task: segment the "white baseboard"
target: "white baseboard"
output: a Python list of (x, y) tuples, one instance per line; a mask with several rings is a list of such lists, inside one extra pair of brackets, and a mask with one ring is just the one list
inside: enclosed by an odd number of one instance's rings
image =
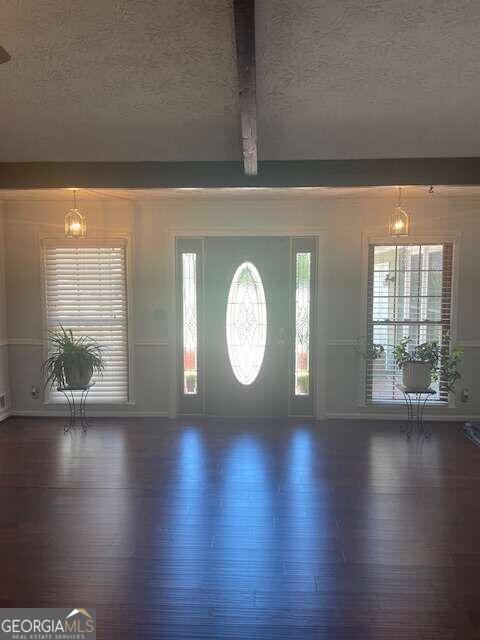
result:
[[(406, 421), (406, 413), (357, 413), (327, 412), (320, 417), (319, 420), (326, 419), (359, 420)], [(159, 412), (139, 411), (126, 412), (116, 411), (94, 411), (88, 412), (88, 416), (94, 418), (120, 418), (169, 417), (168, 411)], [(0, 422), (11, 416), (38, 417), (68, 417), (69, 413), (65, 411), (31, 410), (8, 410), (0, 414)], [(441, 422), (469, 422), (480, 421), (480, 415), (442, 414), (425, 414), (424, 421)], [(314, 418), (307, 418), (307, 420), (314, 420)]]
[[(392, 420), (401, 420), (405, 421), (407, 418), (406, 413), (354, 413), (328, 412), (325, 415), (326, 419), (362, 420), (381, 420), (385, 421)], [(429, 414), (425, 413), (424, 418), (425, 421), (440, 422), (461, 422), (478, 421), (480, 420), (480, 416), (476, 415), (446, 414)]]
[[(119, 418), (154, 417), (168, 417), (168, 411), (160, 412), (136, 411), (87, 411), (87, 417)], [(69, 411), (28, 410), (12, 410), (9, 415), (15, 416), (34, 417), (69, 417)]]

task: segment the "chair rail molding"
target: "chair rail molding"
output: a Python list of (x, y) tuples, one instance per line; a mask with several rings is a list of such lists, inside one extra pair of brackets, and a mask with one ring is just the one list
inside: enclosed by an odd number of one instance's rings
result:
[[(0, 339), (0, 346), (7, 346), (9, 345), (16, 346), (20, 345), (25, 346), (44, 346), (47, 341), (39, 338), (26, 337), (22, 338), (10, 338)], [(166, 347), (169, 343), (167, 339), (150, 339), (148, 338), (144, 339), (140, 338), (133, 341), (133, 345), (142, 347), (151, 346)]]
[(359, 344), (359, 339), (330, 339), (327, 343), (328, 347), (357, 347)]

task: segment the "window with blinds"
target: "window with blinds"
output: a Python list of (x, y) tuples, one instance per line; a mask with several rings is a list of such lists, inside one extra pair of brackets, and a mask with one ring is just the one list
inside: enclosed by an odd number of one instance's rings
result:
[[(401, 382), (402, 374), (395, 364), (393, 355), (394, 347), (403, 337), (410, 337), (415, 345), (434, 340), (444, 345), (450, 330), (453, 245), (449, 243), (438, 245), (369, 245), (367, 341), (384, 345), (385, 352), (380, 358), (366, 363), (366, 401), (392, 401), (404, 399), (396, 385)], [(448, 402), (448, 393), (441, 383), (431, 386), (437, 390), (436, 401)]]
[[(89, 401), (99, 403), (123, 403), (128, 401), (129, 381), (127, 286), (126, 269), (126, 245), (121, 241), (111, 245), (94, 246), (73, 244), (44, 244), (45, 295), (47, 327), (50, 331), (60, 325), (73, 331), (74, 336), (88, 335), (104, 347), (105, 369), (102, 376), (94, 376), (95, 386), (90, 390)], [(48, 397), (51, 402), (65, 401), (63, 395), (53, 389)]]

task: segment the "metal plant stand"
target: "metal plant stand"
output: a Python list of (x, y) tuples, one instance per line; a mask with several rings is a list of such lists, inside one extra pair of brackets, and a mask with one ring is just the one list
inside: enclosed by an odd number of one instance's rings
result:
[(425, 390), (419, 391), (410, 390), (401, 384), (396, 384), (397, 388), (403, 393), (407, 409), (408, 425), (407, 423), (406, 434), (408, 439), (412, 436), (415, 431), (421, 436), (425, 437), (427, 440), (432, 434), (424, 429), (424, 411), (429, 398), (436, 395), (436, 391), (430, 388)]
[(67, 423), (64, 427), (64, 432), (67, 433), (73, 428), (80, 426), (85, 433), (89, 426), (86, 414), (86, 402), (90, 389), (94, 386), (95, 382), (94, 382), (82, 387), (75, 387), (67, 386), (59, 387), (56, 389), (64, 394), (69, 408), (70, 415)]

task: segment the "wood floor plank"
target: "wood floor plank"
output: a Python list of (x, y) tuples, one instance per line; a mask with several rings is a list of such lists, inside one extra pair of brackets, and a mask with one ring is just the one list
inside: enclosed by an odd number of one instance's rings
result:
[(99, 638), (116, 639), (312, 639), (480, 640), (480, 512), (477, 505), (480, 486), (480, 450), (464, 439), (454, 424), (433, 424), (431, 442), (407, 441), (396, 423), (369, 422), (223, 419), (202, 420), (124, 419), (94, 420), (89, 432), (64, 434), (60, 419), (15, 418), (0, 424), (0, 606), (96, 606)]

